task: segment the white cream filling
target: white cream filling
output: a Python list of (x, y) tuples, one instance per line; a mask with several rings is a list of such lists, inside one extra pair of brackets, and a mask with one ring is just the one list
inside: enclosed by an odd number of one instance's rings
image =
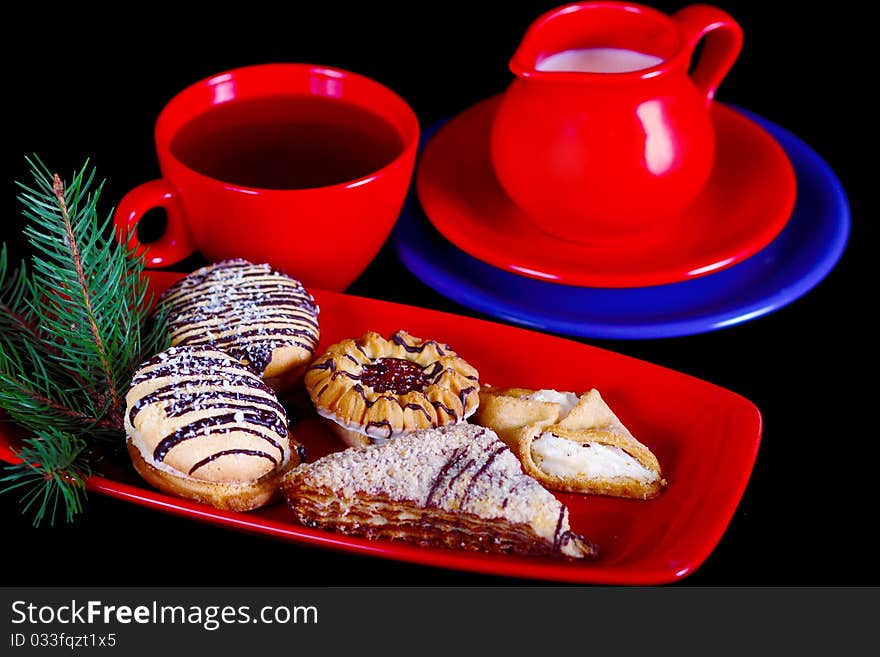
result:
[(555, 476), (567, 478), (601, 479), (626, 477), (648, 482), (658, 480), (658, 474), (645, 468), (633, 457), (617, 447), (595, 443), (583, 444), (545, 432), (532, 442), (531, 447), (532, 458), (541, 470)]
[(543, 389), (532, 393), (524, 398), (533, 401), (558, 403), (560, 406), (560, 414), (559, 419), (561, 420), (565, 418), (577, 404), (579, 399), (575, 393), (569, 392), (561, 392), (551, 389)]

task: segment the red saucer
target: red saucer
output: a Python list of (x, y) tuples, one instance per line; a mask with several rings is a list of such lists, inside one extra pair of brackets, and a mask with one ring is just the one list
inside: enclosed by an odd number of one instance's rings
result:
[(416, 175), (416, 190), (426, 215), (439, 232), (457, 247), (486, 263), (524, 276), (582, 287), (635, 287), (666, 284), (706, 275), (747, 259), (772, 241), (787, 223), (795, 203), (796, 185), (794, 171), (783, 149), (760, 126), (725, 105), (715, 102), (713, 113), (717, 141), (715, 165), (708, 184), (696, 201), (677, 219), (638, 239), (585, 245), (563, 240), (540, 230), (503, 191), (494, 174), (489, 154), (489, 127), (500, 97), (496, 96), (480, 102), (449, 121), (424, 148)]

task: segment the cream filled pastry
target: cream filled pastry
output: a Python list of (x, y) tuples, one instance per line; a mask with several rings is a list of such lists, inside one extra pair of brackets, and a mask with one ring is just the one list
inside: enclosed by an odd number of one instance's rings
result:
[(135, 374), (126, 397), (125, 426), (128, 450), (136, 470), (150, 483), (161, 490), (224, 509), (242, 511), (260, 507), (277, 497), (280, 475), (302, 460), (301, 447), (289, 435), (286, 413), (273, 392), (258, 375), (227, 354), (209, 347), (185, 346), (170, 348), (141, 365)]
[(415, 337), (401, 330), (387, 339), (375, 332), (369, 332), (356, 339), (347, 339), (333, 345), (310, 366), (304, 377), (305, 386), (318, 413), (328, 421), (332, 430), (349, 446), (380, 443), (413, 431), (463, 422), (474, 412), (479, 402), (479, 373), (447, 345)]
[(647, 499), (658, 496), (666, 484), (656, 457), (647, 447), (636, 439), (607, 405), (597, 390), (593, 389), (579, 396), (574, 393), (549, 390), (504, 389), (485, 386), (480, 393), (481, 402), (474, 420), (479, 424), (494, 429), (521, 461), (524, 471), (552, 490)]
[(172, 345), (212, 345), (221, 351), (225, 351), (262, 376), (272, 388), (281, 389), (299, 378), (312, 357), (319, 338), (318, 308), (313, 298), (300, 282), (264, 264), (253, 264), (241, 258), (219, 262), (196, 270), (166, 290), (158, 303), (165, 310)]
[(342, 450), (290, 471), (281, 482), (286, 499), (300, 523), (370, 538), (400, 539), (423, 545), (440, 545), (454, 548), (533, 555), (549, 555), (575, 559), (592, 558), (598, 553), (594, 545), (570, 529), (568, 508), (524, 472), (516, 458), (491, 430), (465, 423), (419, 431), (382, 444)]

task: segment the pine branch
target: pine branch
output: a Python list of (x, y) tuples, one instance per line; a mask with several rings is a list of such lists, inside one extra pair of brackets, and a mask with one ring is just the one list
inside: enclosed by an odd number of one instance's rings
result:
[(26, 224), (23, 232), (35, 251), (28, 268), (9, 273), (5, 246), (0, 252), (0, 410), (33, 433), (20, 454), (23, 462), (0, 481), (0, 490), (26, 490), (24, 508), (34, 513), (37, 520), (53, 519), (62, 507), (68, 520), (81, 510), (84, 493), (81, 485), (88, 470), (88, 449), (101, 439), (121, 444), (124, 437), (122, 422), (124, 399), (136, 366), (168, 345), (163, 315), (152, 321), (148, 320), (151, 307), (142, 255), (127, 247), (131, 234), (115, 239), (110, 215), (100, 220), (97, 207), (103, 183), (95, 185), (95, 170), (86, 165), (72, 176), (67, 186), (36, 157), (29, 159), (34, 186), (18, 185)]
[(36, 340), (40, 339), (31, 315), (27, 310), (26, 301), (31, 292), (24, 264), (7, 280), (8, 256), (6, 245), (2, 244), (0, 248), (0, 329), (3, 329), (0, 336), (9, 331), (26, 333)]
[[(103, 430), (119, 429), (106, 420), (94, 417), (76, 408), (76, 404), (65, 389), (84, 390), (83, 381), (76, 374), (68, 378), (68, 373), (52, 365), (60, 352), (36, 328), (29, 312), (27, 295), (30, 289), (23, 267), (12, 275), (10, 283), (0, 289), (0, 408), (6, 409), (13, 420), (31, 430), (39, 430), (49, 422), (66, 431), (79, 431), (97, 427)], [(0, 280), (6, 279), (7, 252), (4, 247), (0, 252)], [(69, 378), (73, 378), (66, 387), (61, 385)], [(55, 387), (54, 398), (50, 397), (50, 390)]]
[(67, 370), (80, 376), (89, 390), (90, 414), (101, 416), (107, 414), (121, 423), (122, 403), (132, 372), (148, 349), (158, 345), (156, 332), (148, 330), (145, 325), (151, 300), (147, 298), (146, 282), (142, 278), (143, 260), (113, 240), (110, 216), (103, 220), (98, 219), (97, 201), (102, 185), (97, 185), (94, 192), (89, 191), (94, 181), (94, 170), (86, 167), (73, 176), (60, 200), (54, 176), (37, 160), (33, 163), (37, 185), (33, 188), (24, 187), (20, 198), (25, 206), (25, 216), (31, 220), (24, 231), (37, 252), (32, 262), (37, 282), (37, 310), (43, 334), (50, 335), (62, 353), (59, 361)]
[[(14, 399), (18, 406), (15, 410), (9, 411), (11, 419), (21, 425), (32, 430), (39, 430), (54, 418), (56, 426), (71, 427), (87, 431), (91, 429), (107, 430), (116, 433), (120, 427), (114, 422), (106, 418), (96, 418), (75, 410), (42, 394), (23, 381), (4, 377), (0, 395), (5, 392), (10, 398)], [(26, 409), (21, 407), (24, 399), (30, 400), (30, 405)], [(0, 396), (0, 406), (3, 406), (4, 397)], [(33, 411), (28, 414), (27, 410)]]
[(110, 408), (119, 408), (119, 400), (116, 388), (116, 383), (108, 365), (106, 351), (103, 340), (96, 323), (89, 289), (83, 268), (76, 237), (73, 231), (64, 195), (64, 185), (57, 173), (53, 177), (52, 189), (58, 202), (75, 270), (87, 317), (88, 325), (97, 348), (98, 355), (106, 381), (106, 386), (110, 399)]
[(41, 431), (38, 435), (26, 439), (22, 448), (16, 451), (16, 455), (23, 462), (5, 468), (5, 476), (0, 479), (4, 492), (18, 491), (23, 493), (20, 499), (23, 513), (33, 513), (33, 525), (39, 525), (47, 518), (52, 525), (60, 510), (59, 503), (63, 508), (65, 518), (69, 522), (82, 511), (85, 497), (85, 482), (92, 472), (85, 455), (87, 445), (84, 440), (50, 427)]

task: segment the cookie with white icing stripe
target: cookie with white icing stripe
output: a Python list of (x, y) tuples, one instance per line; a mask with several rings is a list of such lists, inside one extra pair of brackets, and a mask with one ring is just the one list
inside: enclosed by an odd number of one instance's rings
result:
[(289, 434), (286, 413), (273, 392), (258, 375), (227, 354), (209, 347), (186, 346), (170, 348), (141, 365), (135, 374), (126, 397), (125, 426), (128, 450), (136, 470), (151, 484), (163, 491), (229, 510), (243, 511), (263, 506), (277, 497), (280, 476), (302, 460), (301, 448)]
[(313, 355), (319, 339), (318, 309), (313, 298), (300, 282), (274, 269), (267, 264), (254, 264), (242, 259), (234, 259), (220, 262), (198, 269), (168, 288), (159, 300), (160, 307), (164, 309), (172, 345), (211, 345), (229, 354), (262, 376), (271, 387), (279, 391), (299, 378)]

